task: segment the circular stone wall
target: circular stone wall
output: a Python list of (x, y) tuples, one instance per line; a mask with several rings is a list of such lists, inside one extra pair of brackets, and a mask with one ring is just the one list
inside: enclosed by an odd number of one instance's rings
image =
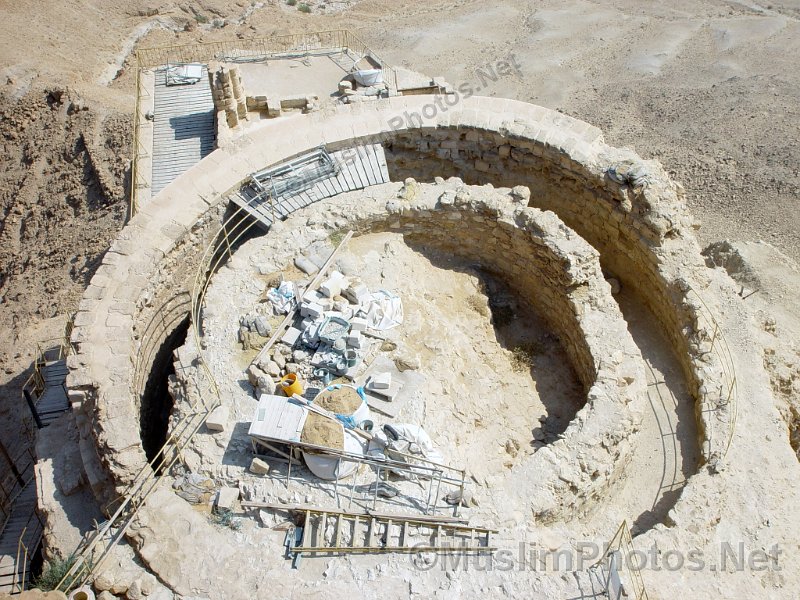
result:
[[(706, 459), (721, 453), (728, 437), (728, 415), (719, 395), (724, 386), (721, 369), (708, 349), (713, 333), (701, 318), (702, 307), (690, 290), (707, 286), (702, 260), (681, 200), (681, 192), (655, 163), (644, 163), (632, 153), (605, 146), (598, 129), (555, 112), (516, 101), (473, 97), (429, 119), (408, 119), (426, 106), (426, 97), (406, 97), (278, 119), (255, 128), (225, 148), (216, 151), (160, 192), (127, 226), (112, 245), (80, 305), (72, 337), (78, 351), (69, 358), (71, 398), (77, 403), (83, 461), (95, 493), (103, 500), (115, 497), (145, 464), (138, 431), (142, 386), (152, 368), (152, 348), (161, 346), (170, 329), (151, 326), (161, 313), (173, 314), (176, 322), (182, 311), (169, 308), (194, 287), (194, 272), (186, 266), (197, 257), (210, 223), (219, 222), (220, 202), (253, 172), (324, 144), (332, 150), (378, 139), (387, 148), (391, 175), (396, 179), (411, 175), (421, 178), (458, 173), (466, 182), (526, 185), (532, 190), (530, 204), (553, 209), (600, 253), (601, 263), (635, 290), (656, 314), (683, 363), (688, 381), (698, 400), (698, 414)], [(646, 175), (636, 185), (615, 183), (605, 171), (623, 163), (639, 166)]]
[[(264, 290), (252, 284), (262, 272), (287, 270), (303, 248), (338, 231), (350, 229), (362, 234), (389, 231), (403, 234), (408, 243), (465, 259), (505, 281), (523, 303), (532, 306), (558, 337), (584, 389), (586, 403), (559, 438), (513, 468), (511, 475), (517, 483), (514, 489), (537, 519), (546, 521), (573, 516), (588, 499), (599, 498), (627, 464), (632, 446), (631, 436), (638, 428), (646, 401), (644, 365), (601, 270), (597, 252), (552, 213), (528, 207), (529, 190), (517, 186), (514, 190), (467, 186), (456, 178), (433, 185), (419, 184), (415, 180), (370, 187), (368, 193), (352, 192), (298, 211), (263, 237), (252, 241), (240, 250), (218, 289), (213, 283), (205, 299), (204, 331), (210, 332), (201, 343), (216, 350), (209, 367), (222, 391), (221, 402), (237, 420), (248, 419), (255, 405), (241, 382), (246, 379), (231, 342), (236, 339), (239, 313), (257, 305)], [(199, 453), (218, 450), (209, 460), (208, 474), (218, 474), (224, 448), (226, 464), (231, 464), (232, 444), (201, 440)], [(188, 385), (182, 397), (195, 397), (191, 390), (197, 370), (180, 368), (178, 379)], [(191, 338), (181, 350), (182, 357), (206, 355)], [(231, 298), (236, 280), (242, 281), (235, 304)], [(494, 405), (497, 395), (487, 391), (487, 402)], [(227, 468), (226, 477), (236, 480)]]

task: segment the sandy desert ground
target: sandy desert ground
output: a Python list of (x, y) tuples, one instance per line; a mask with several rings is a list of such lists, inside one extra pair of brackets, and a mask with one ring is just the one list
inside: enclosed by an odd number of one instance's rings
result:
[[(686, 190), (689, 207), (703, 224), (697, 233), (704, 244), (724, 239), (767, 241), (792, 259), (800, 261), (800, 101), (800, 2), (676, 0), (667, 4), (642, 0), (591, 1), (429, 0), (310, 2), (312, 13), (305, 15), (281, 1), (128, 2), (89, 0), (49, 4), (22, 0), (0, 4), (0, 377), (0, 433), (5, 441), (19, 438), (26, 410), (18, 398), (37, 340), (57, 335), (126, 215), (133, 105), (134, 50), (139, 47), (340, 28), (350, 28), (391, 64), (441, 76), (456, 86), (466, 83), (484, 95), (511, 97), (556, 109), (602, 128), (609, 144), (634, 148), (644, 158), (657, 158)], [(782, 315), (800, 319), (792, 285), (764, 298)], [(484, 82), (479, 70), (510, 56), (521, 66), (518, 74)]]

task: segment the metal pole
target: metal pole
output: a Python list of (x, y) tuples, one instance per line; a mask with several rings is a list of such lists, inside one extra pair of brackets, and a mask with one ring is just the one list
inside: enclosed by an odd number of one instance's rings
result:
[(373, 503), (373, 510), (375, 510), (377, 503), (378, 487), (381, 481), (381, 475), (382, 467), (378, 466), (376, 479), (375, 483)]
[(287, 472), (286, 487), (287, 491), (289, 489), (290, 477), (291, 470), (292, 464), (293, 459), (294, 449), (290, 447), (289, 452), (289, 459)]

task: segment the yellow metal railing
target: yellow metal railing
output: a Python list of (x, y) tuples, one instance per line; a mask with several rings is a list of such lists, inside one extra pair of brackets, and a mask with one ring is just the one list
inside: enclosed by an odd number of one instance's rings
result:
[(131, 184), (129, 208), (129, 219), (138, 211), (137, 191), (148, 185), (148, 180), (140, 171), (139, 158), (147, 155), (149, 151), (141, 142), (139, 136), (139, 126), (144, 116), (141, 112), (141, 97), (151, 95), (142, 82), (141, 71), (171, 64), (206, 63), (212, 60), (231, 61), (259, 60), (311, 54), (315, 52), (348, 51), (359, 57), (369, 57), (381, 67), (384, 81), (393, 91), (397, 89), (397, 72), (367, 46), (361, 39), (348, 30), (332, 30), (318, 32), (277, 36), (269, 38), (252, 38), (146, 48), (137, 51), (136, 82), (136, 93), (132, 147)]

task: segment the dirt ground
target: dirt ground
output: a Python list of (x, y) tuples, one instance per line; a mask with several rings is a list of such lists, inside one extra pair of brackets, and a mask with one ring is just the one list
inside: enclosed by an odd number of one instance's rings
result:
[[(80, 0), (50, 4), (21, 0), (4, 4), (0, 24), (0, 412), (0, 434), (10, 446), (18, 437), (26, 410), (18, 399), (37, 340), (57, 336), (126, 215), (132, 130), (134, 50), (139, 47), (340, 28), (351, 29), (388, 62), (446, 78), (457, 87), (464, 83), (481, 94), (511, 97), (554, 108), (600, 127), (612, 145), (632, 147), (645, 158), (657, 158), (685, 188), (690, 209), (704, 223), (698, 234), (704, 243), (725, 238), (768, 241), (794, 260), (800, 259), (800, 227), (796, 204), (800, 191), (800, 70), (799, 2), (689, 1), (662, 3), (628, 0), (599, 3), (577, 0), (543, 1), (418, 0), (339, 2), (312, 1), (307, 15), (281, 1), (206, 0), (195, 3)], [(520, 72), (493, 81), (484, 74), (492, 65), (513, 55)], [(769, 299), (790, 309), (796, 300), (790, 293)]]

